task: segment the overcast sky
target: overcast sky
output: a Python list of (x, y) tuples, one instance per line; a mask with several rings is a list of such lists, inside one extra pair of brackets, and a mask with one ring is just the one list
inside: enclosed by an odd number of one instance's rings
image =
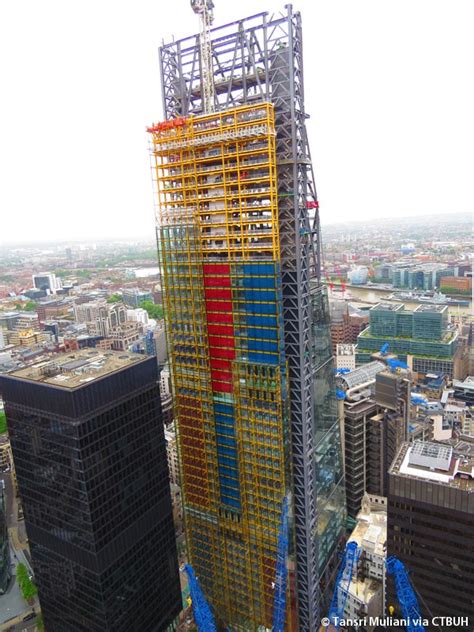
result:
[[(0, 5), (1, 98), (0, 103), (0, 242), (51, 238), (59, 240), (154, 235), (153, 204), (145, 125), (162, 118), (157, 49), (161, 41), (196, 33), (199, 23), (187, 0), (1, 0)], [(293, 5), (303, 13), (306, 107), (310, 115), (309, 132), (323, 223), (388, 216), (467, 212), (474, 210), (474, 124), (473, 39), (474, 0), (301, 0)], [(264, 10), (282, 9), (285, 0), (215, 0), (216, 25)]]

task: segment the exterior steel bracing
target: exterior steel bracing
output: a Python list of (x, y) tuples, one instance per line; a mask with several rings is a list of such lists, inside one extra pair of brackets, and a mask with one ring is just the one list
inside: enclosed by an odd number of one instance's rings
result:
[[(287, 5), (285, 14), (261, 13), (212, 30), (211, 38), (216, 109), (222, 111), (248, 104), (271, 102), (274, 107), (276, 138), (276, 163), (279, 236), (278, 258), (281, 266), (282, 310), (284, 329), (284, 347), (290, 387), (289, 405), (290, 409), (293, 520), (298, 622), (299, 629), (309, 632), (318, 630), (320, 619), (320, 582), (342, 531), (344, 508), (341, 449), (337, 418), (328, 321), (327, 299), (320, 283), (320, 237), (318, 207), (305, 121), (301, 15)], [(202, 114), (203, 109), (201, 89), (199, 38), (195, 36), (165, 45), (160, 50), (163, 103), (166, 119)]]

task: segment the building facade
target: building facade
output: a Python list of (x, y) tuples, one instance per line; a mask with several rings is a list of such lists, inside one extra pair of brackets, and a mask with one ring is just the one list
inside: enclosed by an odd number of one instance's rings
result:
[[(472, 536), (474, 529), (474, 459), (472, 454), (460, 453), (448, 444), (426, 443), (417, 441), (413, 444), (404, 443), (390, 469), (388, 503), (388, 555), (395, 555), (405, 564), (410, 574), (411, 581), (421, 598), (420, 607), (425, 618), (429, 619), (433, 616), (469, 617), (474, 621), (474, 553), (472, 545)], [(392, 596), (390, 603), (396, 604), (391, 586)], [(428, 626), (429, 631), (440, 627)]]
[(60, 632), (160, 632), (172, 623), (181, 610), (181, 600), (165, 447), (159, 397), (156, 384), (158, 376), (154, 358), (144, 359), (137, 354), (82, 351), (16, 371), (0, 378), (20, 495), (22, 500), (32, 559), (46, 629)]
[[(287, 620), (288, 630), (317, 631), (344, 521), (344, 495), (341, 452), (334, 383), (327, 300), (319, 280), (319, 236), (318, 213), (305, 127), (300, 15), (288, 8), (269, 21), (261, 14), (211, 32), (214, 63), (232, 66), (235, 75), (216, 86), (216, 112), (202, 114), (200, 67), (191, 60), (200, 54), (195, 37), (161, 47), (164, 110), (167, 120), (151, 128), (153, 162), (158, 190), (158, 239), (174, 399), (178, 426), (187, 539), (190, 559), (217, 617), (232, 630), (252, 631), (271, 626), (278, 532), (283, 497), (290, 495), (291, 536)], [(251, 39), (265, 52), (257, 64)], [(226, 45), (213, 45), (224, 32)]]

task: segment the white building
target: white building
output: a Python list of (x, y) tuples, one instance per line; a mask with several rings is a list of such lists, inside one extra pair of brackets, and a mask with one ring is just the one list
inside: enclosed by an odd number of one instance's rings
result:
[(143, 325), (147, 325), (149, 321), (149, 317), (147, 311), (142, 308), (138, 308), (134, 309), (126, 309), (126, 316), (128, 321), (137, 322)]
[[(354, 541), (358, 544), (360, 555), (349, 588), (343, 616), (348, 619), (355, 619), (367, 617), (383, 617), (385, 610), (385, 572), (387, 529), (387, 501), (386, 497), (365, 494), (362, 503), (362, 508), (357, 517), (357, 524), (348, 541)], [(375, 626), (367, 625), (364, 629), (371, 632)]]
[(336, 368), (347, 368), (353, 371), (356, 367), (356, 345), (352, 344), (336, 344)]

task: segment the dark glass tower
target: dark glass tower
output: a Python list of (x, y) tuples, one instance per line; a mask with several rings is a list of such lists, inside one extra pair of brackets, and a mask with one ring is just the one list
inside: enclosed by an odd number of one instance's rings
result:
[(171, 624), (181, 609), (180, 589), (161, 410), (157, 380), (156, 360), (128, 353), (84, 351), (22, 369), (0, 378), (19, 487), (46, 630), (52, 632), (160, 632)]

